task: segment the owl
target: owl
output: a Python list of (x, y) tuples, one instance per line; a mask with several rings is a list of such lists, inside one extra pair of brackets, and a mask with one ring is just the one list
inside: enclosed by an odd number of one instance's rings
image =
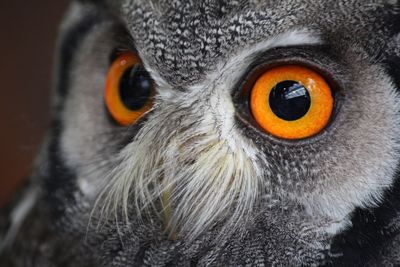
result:
[(170, 0), (84, 0), (72, 2), (61, 25), (54, 74), (52, 105), (52, 123), (35, 163), (29, 184), (0, 215), (1, 266), (116, 266), (400, 266), (400, 260), (400, 94), (400, 6), (398, 1), (380, 0), (342, 0), (332, 1), (310, 0)]

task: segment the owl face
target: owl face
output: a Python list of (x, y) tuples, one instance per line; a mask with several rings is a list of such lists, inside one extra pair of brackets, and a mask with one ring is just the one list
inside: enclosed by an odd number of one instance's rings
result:
[[(54, 100), (54, 120), (43, 165), (44, 190), (55, 220), (69, 234), (87, 236), (86, 246), (106, 265), (186, 265), (190, 263), (201, 265), (317, 265), (361, 262), (370, 245), (350, 241), (375, 232), (369, 221), (374, 217), (385, 230), (393, 220), (387, 204), (388, 192), (394, 191), (399, 157), (399, 97), (397, 91), (398, 38), (396, 24), (398, 18), (396, 1), (340, 1), (78, 1), (72, 5), (61, 28)], [(386, 214), (382, 220), (376, 214)]]

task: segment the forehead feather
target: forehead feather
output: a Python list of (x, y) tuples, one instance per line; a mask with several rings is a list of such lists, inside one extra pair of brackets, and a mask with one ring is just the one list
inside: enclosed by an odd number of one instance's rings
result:
[(206, 73), (213, 71), (217, 64), (228, 59), (237, 51), (245, 49), (257, 43), (285, 32), (300, 29), (311, 29), (324, 38), (334, 40), (330, 45), (342, 45), (346, 42), (350, 45), (354, 42), (361, 43), (368, 47), (370, 43), (385, 42), (383, 38), (387, 35), (386, 25), (396, 11), (393, 5), (395, 1), (369, 1), (351, 0), (331, 1), (291, 0), (277, 1), (273, 0), (261, 1), (256, 0), (242, 1), (211, 0), (201, 1), (188, 0), (160, 1), (126, 0), (111, 4), (120, 10), (128, 29), (132, 34), (136, 47), (145, 61), (173, 86), (188, 86), (201, 81)]

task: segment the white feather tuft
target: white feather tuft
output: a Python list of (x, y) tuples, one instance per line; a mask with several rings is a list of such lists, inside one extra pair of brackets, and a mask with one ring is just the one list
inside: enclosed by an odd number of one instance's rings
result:
[[(200, 121), (197, 126), (191, 125), (181, 125), (180, 129), (169, 133), (163, 131), (163, 127), (160, 121), (167, 122), (174, 114), (166, 114), (161, 118), (149, 123), (139, 134), (136, 139), (121, 152), (121, 163), (112, 173), (110, 182), (103, 193), (105, 204), (103, 211), (107, 213), (116, 212), (122, 209), (127, 221), (129, 218), (129, 207), (133, 204), (139, 216), (156, 211), (160, 213), (170, 211), (166, 228), (172, 232), (180, 232), (190, 239), (196, 238), (199, 234), (220, 222), (228, 220), (225, 224), (231, 230), (236, 228), (235, 224), (252, 211), (257, 197), (259, 183), (258, 178), (262, 176), (257, 173), (253, 163), (246, 151), (239, 146), (233, 149), (215, 131), (215, 127)], [(157, 208), (157, 203), (162, 204), (163, 208)], [(155, 128), (160, 129), (155, 131), (147, 131)]]

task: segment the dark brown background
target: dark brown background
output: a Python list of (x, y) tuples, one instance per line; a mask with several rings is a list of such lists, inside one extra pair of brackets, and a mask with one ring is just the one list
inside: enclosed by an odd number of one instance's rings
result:
[(55, 42), (58, 26), (69, 1), (65, 0), (17, 1), (4, 1), (0, 2), (0, 122), (1, 126), (0, 135), (0, 207), (8, 200), (29, 173), (31, 163), (48, 124), (49, 94), (51, 83), (51, 73)]

